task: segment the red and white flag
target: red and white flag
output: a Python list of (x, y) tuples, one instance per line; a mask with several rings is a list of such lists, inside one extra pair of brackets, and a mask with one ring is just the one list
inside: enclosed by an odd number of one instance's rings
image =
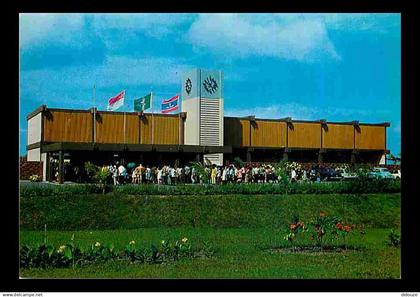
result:
[(123, 90), (123, 91), (114, 97), (113, 97), (108, 100), (108, 104), (107, 109), (108, 111), (112, 111), (116, 110), (124, 104), (125, 92), (125, 90)]

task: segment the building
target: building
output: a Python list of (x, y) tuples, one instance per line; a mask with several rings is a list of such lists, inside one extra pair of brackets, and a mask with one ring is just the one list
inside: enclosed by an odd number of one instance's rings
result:
[(176, 161), (180, 164), (204, 159), (219, 165), (230, 162), (237, 156), (245, 161), (262, 162), (275, 162), (283, 159), (305, 162), (358, 162), (378, 164), (382, 156), (388, 152), (386, 148), (386, 130), (390, 123), (369, 124), (356, 121), (346, 122), (330, 122), (323, 119), (316, 121), (295, 120), (291, 118), (275, 119), (259, 119), (254, 116), (242, 117), (225, 117), (223, 113), (223, 73), (219, 71), (211, 71), (196, 69), (183, 74), (182, 95), (182, 112), (169, 115), (132, 112), (119, 112), (99, 111), (94, 108), (88, 110), (56, 109), (43, 105), (27, 116), (28, 128), (27, 161), (43, 161), (43, 180), (51, 180), (51, 161), (58, 162), (59, 180), (63, 181), (63, 165), (65, 158), (75, 165), (82, 166), (86, 160), (100, 165), (109, 164), (114, 161), (133, 162), (153, 165), (172, 164)]

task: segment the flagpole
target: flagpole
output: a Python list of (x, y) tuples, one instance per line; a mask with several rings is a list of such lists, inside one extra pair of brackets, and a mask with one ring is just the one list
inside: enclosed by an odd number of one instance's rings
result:
[(152, 144), (154, 144), (154, 114), (153, 99), (153, 92), (151, 92), (151, 98), (152, 114)]
[(93, 91), (94, 110), (94, 112), (93, 119), (94, 117), (93, 125), (94, 141), (95, 144), (96, 142), (96, 84), (94, 84)]
[[(126, 108), (124, 103), (124, 112), (123, 116), (124, 120), (123, 118), (124, 122), (124, 144), (126, 144)], [(125, 96), (125, 90), (124, 92), (124, 98)], [(124, 100), (125, 102), (125, 97)]]

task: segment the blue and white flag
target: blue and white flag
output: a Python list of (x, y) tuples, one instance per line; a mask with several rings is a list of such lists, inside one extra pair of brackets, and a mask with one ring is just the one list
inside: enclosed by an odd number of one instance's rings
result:
[(178, 108), (179, 95), (177, 95), (167, 100), (163, 100), (162, 105), (162, 113), (168, 113), (177, 110)]

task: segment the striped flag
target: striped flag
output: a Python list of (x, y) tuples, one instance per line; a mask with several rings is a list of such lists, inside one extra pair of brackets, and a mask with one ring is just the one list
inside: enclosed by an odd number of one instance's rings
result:
[(124, 103), (125, 94), (125, 90), (123, 90), (123, 91), (114, 97), (113, 97), (108, 100), (108, 104), (107, 109), (108, 111), (112, 111), (116, 110), (121, 107)]
[(168, 113), (177, 110), (178, 108), (179, 95), (177, 95), (167, 100), (163, 100), (162, 105), (162, 113)]

